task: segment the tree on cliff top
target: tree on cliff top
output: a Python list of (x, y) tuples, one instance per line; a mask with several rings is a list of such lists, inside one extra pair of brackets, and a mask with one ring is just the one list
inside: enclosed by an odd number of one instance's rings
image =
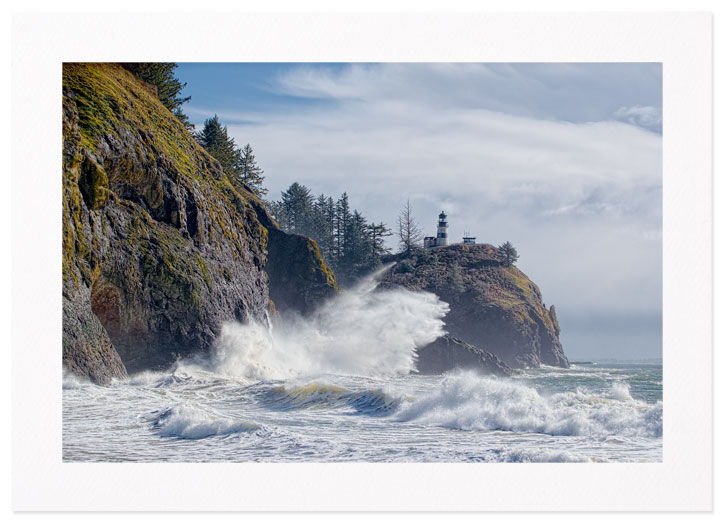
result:
[(309, 188), (296, 182), (295, 181), (287, 190), (282, 192), (282, 198), (276, 210), (276, 218), (281, 228), (288, 233), (293, 233), (306, 236), (310, 234), (310, 230), (312, 223), (311, 212), (313, 208), (314, 199)]
[(505, 266), (509, 267), (513, 265), (519, 258), (516, 248), (508, 240), (497, 248), (499, 256), (503, 258)]
[(188, 118), (181, 110), (181, 106), (190, 100), (191, 96), (185, 97), (179, 96), (187, 83), (181, 83), (174, 73), (174, 71), (179, 65), (175, 63), (148, 63), (136, 62), (134, 63), (121, 63), (122, 66), (140, 79), (156, 88), (158, 99), (189, 129), (193, 129), (194, 126), (189, 122)]
[(401, 253), (405, 253), (406, 256), (410, 254), (421, 241), (423, 237), (422, 231), (415, 220), (412, 214), (412, 210), (409, 199), (398, 217), (398, 229), (399, 245), (401, 249)]
[(252, 189), (261, 199), (268, 191), (262, 185), (264, 181), (263, 170), (257, 165), (253, 151), (248, 142), (240, 151), (238, 169), (239, 173), (238, 175), (241, 181)]
[(238, 175), (238, 165), (240, 161), (240, 154), (233, 138), (229, 137), (226, 126), (222, 126), (217, 114), (213, 117), (205, 120), (203, 129), (198, 133), (194, 135), (199, 144), (221, 164), (224, 171), (231, 178), (236, 178)]
[(224, 171), (233, 182), (241, 182), (245, 184), (261, 199), (268, 192), (262, 185), (264, 179), (263, 172), (256, 163), (255, 157), (249, 144), (240, 149), (236, 145), (234, 139), (229, 136), (227, 127), (222, 125), (217, 115), (212, 118), (205, 120), (203, 129), (194, 135), (198, 143), (208, 151), (221, 164)]

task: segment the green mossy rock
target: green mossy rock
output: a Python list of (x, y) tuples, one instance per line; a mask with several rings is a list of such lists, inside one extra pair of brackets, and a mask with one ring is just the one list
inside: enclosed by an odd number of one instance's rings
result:
[(86, 203), (92, 209), (96, 209), (102, 207), (106, 202), (109, 195), (108, 178), (103, 168), (90, 156), (86, 155), (81, 167), (81, 176), (79, 182), (79, 187)]

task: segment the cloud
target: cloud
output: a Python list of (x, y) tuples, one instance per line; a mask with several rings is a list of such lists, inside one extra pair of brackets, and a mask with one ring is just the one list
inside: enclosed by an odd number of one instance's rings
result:
[[(346, 101), (359, 100), (417, 101), (431, 108), (448, 108), (487, 109), (508, 114), (550, 120), (561, 120), (578, 123), (617, 119), (656, 130), (656, 113), (661, 106), (661, 64), (621, 63), (585, 64), (552, 63), (538, 64), (533, 63), (507, 64), (453, 63), (418, 64), (411, 63), (353, 64), (343, 67), (300, 66), (284, 70), (276, 77), (274, 89), (280, 94), (322, 100)], [(617, 111), (631, 109), (640, 118), (613, 116)]]
[(631, 107), (621, 107), (614, 113), (614, 117), (619, 120), (661, 132), (662, 126), (662, 111), (658, 108), (650, 106), (633, 106)]

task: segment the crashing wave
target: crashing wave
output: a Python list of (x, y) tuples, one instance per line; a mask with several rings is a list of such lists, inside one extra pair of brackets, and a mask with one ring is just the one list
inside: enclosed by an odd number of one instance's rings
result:
[(216, 436), (225, 436), (256, 431), (263, 428), (258, 424), (238, 419), (220, 416), (206, 410), (186, 404), (180, 404), (151, 414), (148, 418), (151, 422), (151, 427), (162, 437), (174, 437), (182, 439), (201, 439)]
[(627, 385), (615, 383), (608, 395), (593, 394), (582, 389), (545, 396), (541, 394), (534, 388), (510, 381), (487, 378), (470, 372), (445, 376), (439, 389), (414, 401), (405, 404), (396, 415), (397, 420), (464, 430), (506, 431), (567, 436), (606, 436), (611, 435), (653, 437), (662, 437), (662, 403), (650, 404), (632, 399)]
[(213, 370), (223, 375), (264, 380), (284, 379), (329, 374), (383, 377), (405, 374), (415, 370), (416, 349), (430, 343), (445, 333), (443, 318), (450, 308), (432, 293), (403, 289), (375, 290), (377, 283), (375, 274), (362, 282), (358, 287), (338, 294), (308, 318), (298, 318), (279, 321), (274, 327), (258, 323), (226, 323), (216, 341), (212, 365)]

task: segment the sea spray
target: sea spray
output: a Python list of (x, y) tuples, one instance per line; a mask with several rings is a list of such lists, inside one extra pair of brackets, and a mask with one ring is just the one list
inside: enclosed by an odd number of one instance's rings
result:
[(433, 341), (445, 333), (443, 318), (449, 309), (447, 304), (431, 293), (400, 288), (377, 290), (377, 278), (387, 267), (362, 281), (357, 287), (339, 294), (307, 318), (284, 319), (267, 326), (255, 322), (242, 324), (231, 322), (224, 325), (214, 347), (212, 362), (215, 371), (225, 375), (265, 380), (324, 374), (358, 375), (372, 377), (381, 377), (408, 373), (415, 370), (416, 349)]

